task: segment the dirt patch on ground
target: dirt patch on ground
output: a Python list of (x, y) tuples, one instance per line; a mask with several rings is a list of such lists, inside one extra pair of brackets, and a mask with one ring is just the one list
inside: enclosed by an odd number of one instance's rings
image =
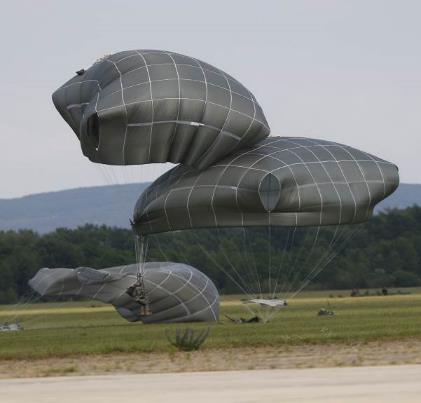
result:
[(92, 375), (116, 373), (153, 373), (199, 371), (301, 368), (348, 366), (361, 366), (407, 364), (421, 364), (421, 340), (406, 340), (404, 341), (374, 342), (347, 344), (314, 345), (250, 348), (212, 349), (187, 353), (176, 352), (172, 353), (151, 353), (115, 354), (67, 358), (55, 358), (31, 360), (6, 360), (0, 361), (0, 378), (57, 376), (70, 375)]

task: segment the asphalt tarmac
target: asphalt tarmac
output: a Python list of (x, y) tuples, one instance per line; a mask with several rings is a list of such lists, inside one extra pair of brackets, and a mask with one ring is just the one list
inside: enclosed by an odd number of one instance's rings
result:
[(306, 369), (208, 372), (157, 374), (86, 376), (70, 377), (17, 379), (0, 380), (0, 403), (85, 403), (120, 403), (124, 402), (177, 403), (208, 403), (297, 402), (333, 402), (337, 403), (386, 402), (421, 402), (421, 365), (405, 365), (397, 366)]

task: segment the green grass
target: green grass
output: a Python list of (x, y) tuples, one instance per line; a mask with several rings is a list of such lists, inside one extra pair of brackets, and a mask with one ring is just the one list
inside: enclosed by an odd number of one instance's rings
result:
[[(333, 317), (317, 317), (319, 308), (327, 306), (327, 295), (348, 295), (350, 292), (309, 292), (291, 301), (289, 306), (278, 314), (272, 322), (265, 324), (247, 324), (237, 325), (227, 321), (224, 317), (225, 313), (233, 317), (250, 316), (237, 297), (226, 297), (222, 299), (221, 314), (221, 323), (211, 325), (211, 333), (203, 347), (208, 349), (238, 347), (281, 346), (303, 344), (346, 343), (414, 338), (421, 339), (421, 293), (417, 290), (411, 290), (411, 295), (376, 296), (352, 298), (346, 297), (329, 299), (332, 308), (337, 314)], [(8, 333), (0, 333), (0, 359), (20, 359), (74, 356), (90, 354), (105, 354), (119, 352), (168, 352), (173, 351), (165, 335), (166, 329), (186, 326), (165, 324), (149, 325), (125, 322), (111, 307), (97, 303), (84, 302), (54, 304), (35, 304), (24, 307), (0, 306), (0, 323), (5, 321), (20, 320), (25, 328), (24, 332)], [(187, 326), (202, 328), (208, 324), (190, 324)]]

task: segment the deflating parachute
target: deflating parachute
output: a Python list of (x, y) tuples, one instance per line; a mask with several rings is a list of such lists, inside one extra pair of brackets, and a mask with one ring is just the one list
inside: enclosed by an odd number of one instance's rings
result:
[(221, 70), (194, 58), (171, 52), (155, 50), (135, 50), (116, 53), (104, 58), (85, 71), (81, 71), (53, 94), (53, 100), (57, 109), (79, 138), (83, 153), (93, 162), (115, 165), (128, 165), (161, 162), (181, 163), (202, 169), (238, 149), (256, 143), (269, 135), (269, 128), (262, 110), (252, 93), (236, 80)]
[(180, 165), (167, 172), (150, 185), (139, 198), (134, 211), (134, 227), (138, 235), (192, 228), (259, 226), (305, 226), (338, 225), (363, 222), (371, 216), (375, 205), (394, 191), (399, 183), (397, 166), (374, 156), (347, 146), (327, 141), (302, 138), (270, 137), (255, 146), (238, 151), (202, 171)]
[(93, 299), (112, 304), (122, 317), (132, 322), (139, 321), (146, 323), (171, 322), (217, 321), (219, 313), (219, 295), (214, 285), (210, 279), (198, 270), (185, 264), (166, 262), (150, 262), (144, 264), (144, 282), (152, 314), (148, 315), (142, 315), (142, 306), (132, 297), (127, 293), (127, 289), (135, 282), (138, 269), (138, 264), (115, 267), (99, 270), (83, 267), (75, 269), (58, 268), (54, 269), (43, 268), (29, 281), (29, 285), (42, 296), (79, 296)]

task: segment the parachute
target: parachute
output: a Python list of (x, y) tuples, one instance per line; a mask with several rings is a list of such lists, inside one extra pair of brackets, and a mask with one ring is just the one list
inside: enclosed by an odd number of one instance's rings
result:
[(399, 183), (397, 166), (351, 147), (327, 141), (303, 138), (269, 137), (256, 145), (237, 152), (201, 171), (181, 165), (174, 168), (160, 177), (143, 192), (135, 206), (133, 224), (135, 230), (139, 235), (185, 229), (220, 227), (274, 226), (317, 226), (359, 223), (368, 220), (376, 204), (395, 190)]
[(86, 70), (82, 70), (53, 93), (53, 101), (58, 111), (77, 135), (83, 152), (91, 161), (113, 165), (128, 165), (163, 162), (181, 163), (202, 169), (236, 150), (259, 141), (268, 136), (270, 130), (262, 110), (252, 93), (236, 80), (219, 69), (193, 58), (172, 52), (155, 50), (132, 50), (118, 53), (105, 57)]
[(177, 253), (182, 264), (197, 260), (199, 255), (208, 262), (202, 266), (218, 267), (247, 297), (244, 305), (279, 311), (288, 305), (286, 299), (297, 294), (328, 265), (358, 229), (358, 224), (366, 221), (372, 216), (374, 207), (396, 189), (399, 183), (398, 169), (394, 164), (349, 146), (319, 139), (269, 136), (270, 130), (262, 109), (251, 92), (236, 80), (221, 70), (197, 59), (172, 52), (155, 50), (131, 50), (104, 57), (87, 70), (81, 70), (53, 94), (53, 101), (59, 112), (77, 135), (84, 155), (94, 162), (110, 165), (133, 165), (168, 162), (179, 164), (154, 181), (140, 196), (134, 208), (132, 224), (136, 237), (138, 272), (131, 289), (137, 292), (139, 301), (148, 300), (142, 270), (147, 255), (145, 245), (149, 242), (161, 253), (160, 259), (169, 261), (168, 248), (177, 249), (174, 237), (183, 235), (194, 250), (191, 257), (178, 247)]
[(46, 268), (40, 269), (29, 282), (30, 287), (42, 296), (75, 296), (84, 297), (112, 304), (120, 315), (130, 322), (140, 321), (144, 323), (169, 322), (217, 321), (219, 313), (219, 294), (211, 280), (195, 268), (184, 264), (167, 262), (149, 262), (144, 264), (144, 282), (152, 314), (146, 316), (142, 311), (142, 306), (132, 296), (127, 293), (127, 289), (134, 283), (138, 270), (138, 265), (134, 264), (109, 268), (100, 270), (84, 267), (75, 269), (61, 268), (52, 269)]

